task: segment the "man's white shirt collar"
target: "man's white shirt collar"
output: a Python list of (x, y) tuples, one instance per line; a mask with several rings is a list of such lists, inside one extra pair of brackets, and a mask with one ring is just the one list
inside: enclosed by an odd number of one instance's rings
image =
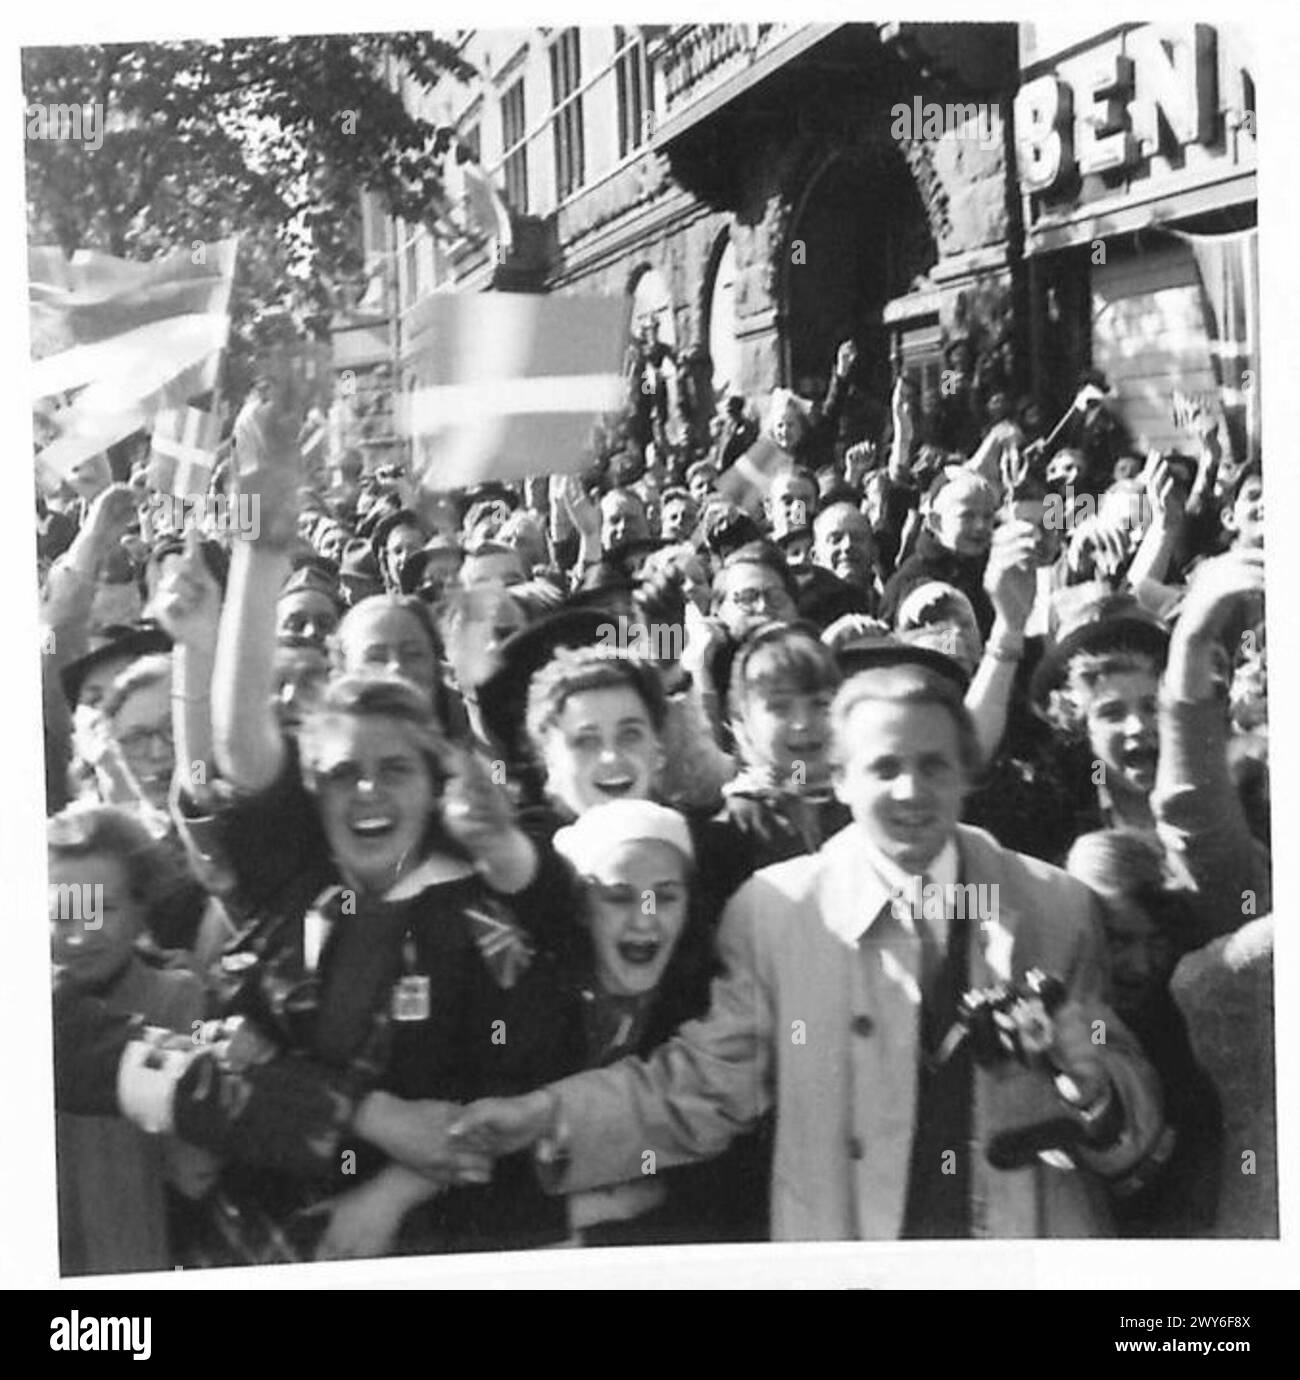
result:
[(855, 946), (892, 901), (894, 916), (909, 930), (915, 930), (914, 916), (922, 914), (920, 889), (924, 882), (945, 887), (944, 895), (951, 895), (959, 877), (960, 857), (955, 837), (950, 837), (923, 875), (907, 873), (878, 849), (861, 830), (858, 850), (865, 864), (860, 888), (855, 888), (855, 903), (852, 909), (841, 909), (824, 917), (828, 929), (850, 946)]

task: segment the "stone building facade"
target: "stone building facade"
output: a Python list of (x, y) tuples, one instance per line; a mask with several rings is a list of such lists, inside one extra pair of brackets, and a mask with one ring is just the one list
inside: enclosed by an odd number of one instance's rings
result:
[[(779, 384), (814, 393), (825, 383), (840, 340), (857, 340), (865, 391), (883, 400), (900, 365), (934, 402), (954, 377), (974, 408), (990, 391), (1022, 387), (1026, 367), (1012, 343), (1024, 299), (1018, 200), (1013, 191), (1010, 109), (1018, 70), (1016, 25), (689, 25), (641, 29), (486, 31), (463, 36), (463, 49), (484, 75), (474, 86), (448, 84), (431, 101), (431, 116), (469, 137), (494, 184), (514, 191), (512, 249), (433, 245), (421, 231), (398, 228), (385, 247), (395, 266), (403, 317), (426, 292), (486, 288), (625, 295), (633, 318), (655, 314), (662, 339), (678, 353), (707, 353), (718, 393), (740, 392), (757, 401)], [(399, 349), (407, 359), (421, 346), (408, 332)], [(585, 146), (573, 176), (574, 126)], [(582, 102), (577, 122), (563, 112)]]

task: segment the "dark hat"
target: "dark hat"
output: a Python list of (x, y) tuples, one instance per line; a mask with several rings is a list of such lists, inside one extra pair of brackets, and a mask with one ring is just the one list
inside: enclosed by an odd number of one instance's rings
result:
[(389, 492), (377, 498), (357, 523), (357, 536), (372, 540), (378, 525), (387, 518), (401, 510), (401, 498), (395, 493)]
[(337, 578), (333, 575), (323, 570), (316, 563), (305, 563), (292, 573), (281, 589), (279, 598), (292, 594), (305, 591), (317, 592), (328, 598), (341, 608), (342, 600)]
[(645, 463), (643, 457), (625, 450), (617, 452), (609, 457), (606, 464), (606, 479), (611, 488), (625, 487), (635, 482), (645, 472)]
[(1071, 659), (1081, 653), (1096, 654), (1125, 651), (1149, 655), (1159, 669), (1163, 667), (1167, 654), (1170, 633), (1156, 617), (1140, 606), (1131, 593), (1114, 591), (1107, 585), (1098, 582), (1062, 589), (1055, 604), (1059, 622), (1055, 638), (1036, 666), (1030, 682), (1030, 700), (1043, 705), (1052, 691), (1064, 685)]
[(732, 552), (753, 542), (762, 540), (763, 534), (755, 520), (736, 505), (728, 504), (710, 505), (701, 521), (704, 543), (710, 552), (719, 559), (723, 559)]
[(329, 581), (337, 580), (338, 566), (332, 559), (311, 551), (303, 551), (295, 554), (292, 558), (292, 567), (295, 572), (307, 569), (313, 570)]
[(504, 641), (498, 649), (499, 667), (478, 688), (478, 706), (484, 727), (517, 761), (527, 755), (524, 731), (529, 690), (533, 676), (548, 663), (559, 649), (594, 646), (598, 644), (602, 628), (616, 622), (615, 614), (596, 607), (570, 607), (527, 626)]
[(371, 546), (377, 557), (381, 557), (391, 532), (401, 526), (413, 526), (423, 532), (423, 527), (418, 515), (408, 509), (399, 508), (382, 516), (375, 524), (370, 534)]
[(173, 644), (171, 637), (160, 627), (154, 623), (142, 621), (131, 625), (112, 625), (104, 629), (104, 641), (96, 648), (70, 663), (62, 669), (60, 678), (63, 691), (69, 705), (75, 708), (85, 681), (94, 670), (108, 661), (125, 658), (133, 660), (146, 655), (171, 651)]
[(956, 660), (930, 647), (910, 643), (892, 634), (872, 635), (868, 634), (836, 648), (836, 659), (846, 680), (859, 672), (908, 665), (917, 666), (942, 677), (958, 687), (964, 696), (969, 684), (969, 677)]
[(814, 535), (812, 526), (805, 523), (798, 525), (791, 525), (780, 536), (775, 536), (771, 539), (784, 551), (793, 541), (806, 538), (811, 540)]
[(374, 580), (377, 584), (382, 580), (378, 562), (368, 540), (359, 537), (349, 540), (343, 552), (340, 568), (340, 578), (353, 578)]

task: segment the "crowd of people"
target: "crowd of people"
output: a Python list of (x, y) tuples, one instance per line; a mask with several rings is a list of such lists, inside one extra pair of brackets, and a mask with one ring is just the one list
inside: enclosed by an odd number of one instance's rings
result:
[[(1271, 1012), (1266, 985), (1243, 1002), (1229, 961), (1206, 974), (1207, 956), (1271, 945), (1262, 475), (1205, 423), (1198, 456), (1134, 455), (1096, 378), (1068, 426), (1047, 435), (1040, 407), (995, 397), (963, 450), (901, 378), (888, 399), (866, 398), (849, 342), (822, 397), (710, 398), (665, 381), (664, 352), (633, 352), (627, 410), (583, 472), (438, 493), (354, 450), (305, 464), (302, 415), (283, 377), (246, 401), (218, 487), (253, 503), (253, 529), (224, 529), (211, 503), (167, 524), (148, 459), (91, 458), (39, 504), (61, 1258), (65, 1274), (556, 1245), (782, 1239), (1234, 1235), (1270, 1218), (1267, 1173), (1242, 1183), (1242, 1153), (1267, 1154)], [(1237, 1058), (1205, 1039), (1175, 977), (1199, 959), (1194, 1008), (1233, 1010)]]

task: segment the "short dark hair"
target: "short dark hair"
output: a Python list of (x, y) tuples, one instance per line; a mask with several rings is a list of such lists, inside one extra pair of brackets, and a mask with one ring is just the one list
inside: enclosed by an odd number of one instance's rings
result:
[(1222, 501), (1225, 506), (1231, 506), (1238, 500), (1241, 490), (1249, 479), (1258, 479), (1262, 485), (1263, 478), (1262, 467), (1258, 462), (1252, 461), (1243, 466), (1233, 479), (1224, 494)]
[(817, 477), (807, 465), (796, 463), (779, 474), (774, 478), (787, 480), (794, 479), (810, 488), (812, 492), (815, 505), (820, 495), (820, 485)]
[(729, 572), (746, 565), (758, 565), (770, 571), (780, 579), (792, 601), (797, 600), (798, 594), (797, 586), (783, 554), (778, 546), (769, 540), (760, 540), (746, 543), (728, 554), (716, 576), (714, 584), (714, 608), (720, 604), (725, 594), (724, 579)]
[(667, 714), (666, 698), (658, 672), (649, 664), (633, 658), (615, 654), (598, 647), (560, 648), (548, 663), (535, 673), (529, 686), (526, 719), (527, 734), (536, 748), (541, 748), (547, 733), (562, 713), (567, 700), (575, 694), (593, 690), (616, 688), (629, 688), (641, 699), (656, 733), (662, 733)]

